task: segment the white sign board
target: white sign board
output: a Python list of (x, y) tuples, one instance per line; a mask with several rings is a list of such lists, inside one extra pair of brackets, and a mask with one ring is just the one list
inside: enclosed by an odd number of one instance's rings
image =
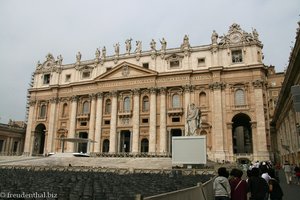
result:
[(206, 136), (181, 136), (179, 137), (172, 137), (172, 164), (206, 164), (207, 160), (206, 155)]

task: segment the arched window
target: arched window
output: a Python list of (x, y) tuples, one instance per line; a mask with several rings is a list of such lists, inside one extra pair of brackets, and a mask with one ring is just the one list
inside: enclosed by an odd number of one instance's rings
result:
[(62, 116), (65, 117), (67, 116), (68, 112), (68, 107), (67, 103), (64, 103), (63, 105), (62, 112)]
[(180, 106), (180, 98), (178, 94), (174, 94), (172, 97), (172, 107), (175, 108), (179, 108)]
[(83, 107), (82, 112), (84, 114), (88, 114), (89, 112), (89, 103), (90, 102), (86, 101), (83, 103)]
[(129, 112), (130, 110), (130, 98), (129, 97), (125, 97), (124, 99), (123, 106), (124, 112)]
[(199, 96), (200, 102), (200, 106), (206, 106), (207, 104), (206, 93), (205, 92), (201, 92)]
[(245, 98), (244, 91), (241, 89), (237, 89), (235, 92), (235, 105), (245, 105)]
[(45, 118), (46, 116), (46, 105), (41, 105), (40, 110), (40, 118)]
[(110, 114), (111, 112), (111, 100), (109, 99), (107, 99), (105, 103), (105, 112), (106, 114)]
[(143, 98), (142, 107), (142, 111), (145, 112), (149, 111), (149, 97), (148, 96), (144, 96)]

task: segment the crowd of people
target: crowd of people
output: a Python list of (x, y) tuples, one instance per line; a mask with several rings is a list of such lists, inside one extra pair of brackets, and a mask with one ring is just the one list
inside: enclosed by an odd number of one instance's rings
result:
[[(253, 200), (282, 200), (284, 194), (281, 187), (279, 183), (279, 179), (274, 167), (271, 162), (257, 162), (252, 164), (246, 169), (244, 168), (246, 172), (246, 176), (243, 176), (244, 172), (243, 170), (236, 168), (232, 169), (230, 172), (224, 167), (220, 167), (218, 170), (218, 175), (214, 181), (213, 186), (215, 194), (215, 200)], [(283, 168), (285, 171), (285, 166)]]

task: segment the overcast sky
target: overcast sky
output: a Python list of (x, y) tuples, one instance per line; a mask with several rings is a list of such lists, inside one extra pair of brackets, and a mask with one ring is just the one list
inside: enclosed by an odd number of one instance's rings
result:
[(244, 31), (251, 32), (253, 27), (257, 29), (260, 39), (264, 45), (263, 51), (265, 58), (263, 62), (267, 65), (275, 65), (277, 72), (282, 71), (288, 63), (288, 59), (291, 48), (294, 44), (297, 23), (300, 19), (300, 0), (290, 0), (286, 1), (278, 0), (180, 0), (80, 0), (0, 0), (0, 90), (1, 94), (0, 115), (0, 123), (7, 123), (9, 119), (18, 120), (25, 120), (26, 94), (31, 75), (35, 69), (37, 61), (45, 62), (45, 56), (49, 51), (56, 58), (60, 53), (63, 57), (63, 64), (75, 62), (76, 53), (80, 50), (83, 60), (94, 58), (96, 48), (101, 48), (105, 45), (109, 56), (113, 51), (113, 44), (120, 41), (121, 47), (121, 54), (125, 52), (124, 43), (126, 39), (131, 37), (133, 41), (142, 40), (143, 50), (150, 50), (149, 44), (152, 38), (157, 41), (164, 36), (168, 43), (168, 48), (179, 47), (185, 34), (189, 35), (190, 43), (194, 46), (210, 44), (211, 31), (216, 30), (219, 35), (227, 33), (229, 26), (235, 23), (239, 24)]

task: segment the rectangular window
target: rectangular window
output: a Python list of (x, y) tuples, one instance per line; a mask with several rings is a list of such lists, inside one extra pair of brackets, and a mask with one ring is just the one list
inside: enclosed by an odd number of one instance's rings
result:
[(80, 126), (87, 126), (87, 122), (83, 121), (85, 122), (80, 122)]
[(149, 63), (143, 63), (143, 68), (149, 69)]
[(172, 122), (180, 122), (180, 117), (172, 117)]
[(232, 63), (239, 63), (243, 62), (242, 51), (243, 50), (233, 50), (232, 53)]
[(198, 67), (202, 67), (205, 66), (205, 58), (198, 58)]
[(107, 67), (106, 70), (107, 73), (109, 71), (113, 68), (111, 67)]
[(70, 82), (71, 78), (71, 74), (67, 74), (65, 77), (65, 82)]
[(91, 77), (90, 76), (90, 71), (83, 71), (82, 73), (82, 77), (83, 79)]
[(148, 118), (142, 118), (142, 123), (144, 124), (148, 124), (148, 120), (149, 122)]
[(43, 79), (43, 84), (49, 84), (50, 82), (50, 74), (44, 74)]
[(104, 124), (107, 125), (109, 125), (110, 124), (110, 120), (104, 120)]
[(170, 61), (170, 68), (179, 68), (179, 60), (172, 60), (174, 61)]

